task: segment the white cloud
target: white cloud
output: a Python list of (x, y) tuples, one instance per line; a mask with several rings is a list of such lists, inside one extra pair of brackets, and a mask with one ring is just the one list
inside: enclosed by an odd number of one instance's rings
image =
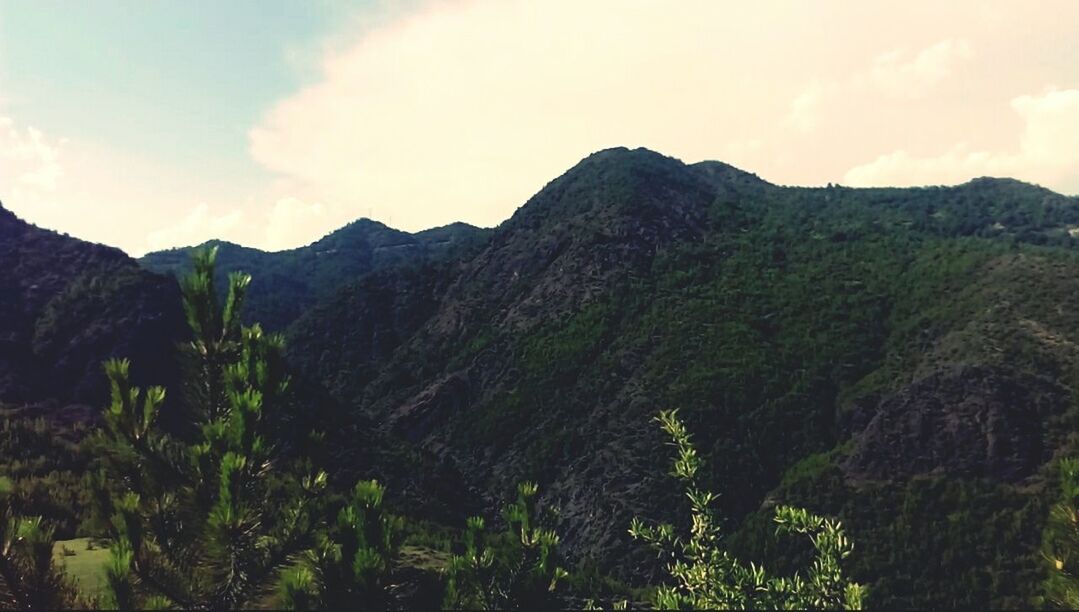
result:
[(819, 126), (822, 114), (825, 110), (825, 105), (829, 102), (839, 93), (840, 87), (834, 83), (824, 83), (814, 82), (810, 87), (796, 96), (792, 101), (785, 123), (799, 131), (806, 133), (813, 131)]
[(851, 169), (844, 175), (844, 183), (855, 187), (884, 186), (911, 186), (953, 184), (960, 183), (978, 176), (1000, 174), (992, 169), (1000, 166), (1000, 159), (987, 151), (970, 151), (967, 145), (960, 143), (941, 155), (930, 157), (918, 157), (902, 149), (883, 155), (871, 162)]
[[(141, 156), (129, 155), (56, 136), (24, 124), (9, 116), (0, 116), (0, 191), (4, 206), (28, 221), (84, 239), (120, 246), (136, 256), (149, 249), (201, 242), (212, 236), (238, 229), (237, 214), (214, 214), (217, 207), (204, 204), (192, 208), (191, 203), (197, 201), (183, 189), (192, 182)], [(185, 216), (178, 222), (173, 221), (178, 210)], [(145, 227), (163, 227), (148, 235)]]
[(962, 39), (946, 39), (923, 49), (912, 57), (904, 50), (894, 50), (876, 57), (870, 72), (871, 81), (883, 92), (894, 96), (915, 98), (927, 95), (931, 89), (950, 76), (959, 64), (969, 60), (974, 56), (973, 47), (969, 41)]
[(19, 198), (38, 199), (44, 194), (55, 191), (64, 172), (60, 161), (64, 140), (56, 138), (50, 138), (34, 127), (20, 127), (9, 117), (0, 116), (0, 181), (7, 185), (13, 185), (12, 189), (18, 191)]
[(72, 233), (81, 238), (120, 246), (136, 257), (153, 250), (199, 244), (214, 237), (269, 250), (292, 248), (306, 244), (352, 219), (350, 212), (316, 202), (309, 203), (294, 197), (267, 197), (273, 204), (262, 208), (251, 197), (245, 202), (230, 202), (226, 199), (202, 201), (177, 186), (190, 183), (187, 176), (178, 175), (147, 160), (54, 137), (32, 127), (22, 126), (10, 117), (0, 116), (0, 182), (4, 205), (23, 218), (54, 230)]
[[(779, 5), (756, 9), (705, 0), (688, 0), (673, 11), (664, 3), (624, 0), (526, 2), (522, 0), (436, 2), (411, 15), (364, 31), (359, 38), (324, 57), (321, 80), (274, 105), (249, 133), (252, 158), (282, 177), (284, 193), (366, 212), (399, 228), (414, 230), (459, 220), (485, 225), (498, 224), (545, 183), (594, 150), (614, 146), (645, 146), (693, 160), (715, 157), (734, 143), (762, 140), (767, 136), (751, 128), (783, 106), (779, 96), (748, 103), (754, 92), (739, 86), (761, 72), (761, 65), (782, 64), (783, 52), (760, 45), (754, 24), (782, 11)], [(738, 50), (760, 46), (744, 62)]]
[(853, 186), (955, 184), (980, 176), (1009, 176), (1041, 184), (1069, 193), (1079, 193), (1079, 120), (1079, 89), (1063, 90), (1051, 89), (1040, 95), (1025, 95), (1012, 99), (1011, 106), (1022, 120), (1023, 126), (1016, 151), (972, 150), (965, 145), (958, 145), (939, 155), (919, 157), (902, 149), (883, 155), (871, 162), (854, 167), (845, 174), (844, 182)]
[[(846, 0), (725, 2), (710, 0), (543, 0), (381, 0), (338, 20), (330, 38), (308, 46), (284, 49), (277, 60), (292, 68), (305, 84), (283, 99), (266, 101), (263, 115), (250, 118), (247, 154), (225, 173), (200, 173), (198, 164), (176, 166), (132, 145), (94, 141), (85, 133), (41, 124), (49, 107), (93, 120), (75, 97), (34, 108), (26, 92), (0, 91), (0, 132), (0, 199), (27, 220), (133, 252), (222, 238), (261, 248), (287, 248), (310, 242), (363, 215), (409, 231), (460, 220), (488, 226), (500, 223), (541, 187), (591, 151), (612, 146), (645, 146), (690, 161), (719, 158), (781, 184), (822, 184), (844, 176), (861, 184), (959, 181), (980, 174), (1016, 175), (1059, 190), (1076, 192), (1073, 99), (1079, 56), (1072, 52), (1079, 1), (1042, 0), (1037, 7), (997, 0), (896, 0), (865, 4)], [(183, 135), (191, 113), (180, 112), (161, 132)], [(124, 113), (146, 102), (129, 96), (111, 112)], [(40, 133), (20, 121), (20, 109), (35, 117)], [(1002, 104), (1022, 92), (1041, 92)], [(1047, 83), (1060, 83), (1064, 89), (1045, 91)]]
[[(1002, 6), (1004, 21), (970, 19), (970, 4), (939, 8), (940, 27), (919, 29), (920, 45), (903, 33), (921, 22), (918, 14), (891, 7), (867, 22), (842, 1), (821, 6), (773, 2), (737, 4), (687, 0), (676, 5), (640, 0), (571, 1), (463, 0), (437, 3), (359, 31), (351, 42), (338, 44), (323, 57), (320, 79), (273, 105), (249, 132), (250, 155), (280, 178), (279, 195), (355, 211), (409, 231), (460, 220), (482, 225), (497, 225), (543, 185), (590, 152), (610, 146), (645, 146), (691, 161), (720, 158), (782, 183), (823, 183), (880, 151), (897, 150), (874, 169), (853, 171), (851, 178), (899, 167), (922, 167), (909, 151), (961, 141), (975, 142), (973, 153), (948, 146), (948, 179), (979, 165), (982, 116), (950, 106), (975, 78), (990, 86), (1016, 81), (1019, 71), (1006, 78), (983, 60), (1002, 28), (1022, 23), (1028, 13)], [(823, 21), (851, 36), (806, 42), (805, 33)], [(999, 140), (1006, 125), (994, 123), (986, 131)], [(970, 98), (962, 104), (987, 109), (987, 101)]]
[(791, 100), (784, 124), (806, 134), (815, 131), (827, 117), (844, 119), (850, 111), (849, 101), (856, 100), (864, 107), (876, 106), (883, 102), (880, 98), (901, 98), (906, 102), (914, 98), (926, 97), (953, 73), (958, 64), (973, 58), (973, 46), (966, 39), (945, 39), (921, 50), (913, 56), (901, 49), (877, 55), (870, 66), (863, 71), (856, 72), (841, 80), (814, 80)]
[(318, 202), (308, 203), (294, 197), (287, 197), (276, 200), (269, 213), (265, 231), (265, 239), (261, 241), (265, 248), (271, 250), (281, 250), (302, 246), (311, 242), (311, 238), (323, 232), (328, 225), (328, 217), (330, 213), (326, 206)]
[(1024, 162), (1033, 165), (1043, 165), (1048, 169), (1069, 172), (1079, 175), (1079, 89), (1061, 90), (1053, 89), (1040, 96), (1023, 95), (1012, 100), (1011, 105), (1023, 118), (1025, 126), (1021, 139), (1021, 155)]
[(243, 219), (242, 211), (236, 210), (220, 215), (212, 214), (209, 205), (205, 203), (200, 203), (193, 208), (182, 220), (169, 226), (150, 232), (147, 237), (146, 243), (151, 251), (173, 247), (199, 244), (212, 237), (225, 237), (241, 226)]
[(270, 251), (284, 250), (306, 245), (323, 236), (328, 228), (335, 229), (354, 219), (345, 212), (319, 202), (307, 202), (295, 197), (280, 197), (269, 207), (243, 210), (236, 208), (215, 214), (215, 209), (224, 209), (223, 205), (213, 206), (204, 202), (193, 207), (178, 221), (174, 220), (148, 234), (142, 247), (132, 252), (137, 255), (150, 251), (201, 244), (211, 237)]

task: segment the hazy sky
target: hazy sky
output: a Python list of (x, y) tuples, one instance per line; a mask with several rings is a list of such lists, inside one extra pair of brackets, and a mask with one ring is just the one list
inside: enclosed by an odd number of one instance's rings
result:
[(612, 146), (645, 146), (687, 161), (721, 159), (780, 184), (912, 185), (958, 183), (980, 175), (1011, 176), (1079, 195), (1079, 0), (1037, 2), (808, 0), (796, 2), (697, 0), (456, 0), (438, 1), (248, 0), (210, 1), (0, 0), (0, 202), (32, 222), (137, 253), (219, 237), (270, 250), (303, 245), (363, 215), (412, 231), (460, 220), (487, 226), (498, 224), (541, 187), (590, 152)]

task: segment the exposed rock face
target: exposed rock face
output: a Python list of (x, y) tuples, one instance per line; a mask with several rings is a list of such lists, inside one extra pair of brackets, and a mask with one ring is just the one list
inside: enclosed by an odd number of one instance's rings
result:
[(627, 274), (648, 264), (660, 248), (674, 241), (698, 239), (704, 232), (707, 209), (719, 191), (709, 178), (676, 160), (645, 150), (612, 149), (593, 154), (547, 185), (498, 229), (489, 247), (476, 257), (448, 292), (444, 307), (434, 320), (432, 331), (442, 334), (456, 333), (479, 320), (506, 329), (518, 330), (571, 313), (605, 293), (614, 282), (625, 279)]
[(1064, 391), (1054, 383), (1032, 376), (989, 367), (959, 366), (939, 371), (916, 381), (899, 392), (882, 400), (863, 431), (856, 436), (856, 447), (842, 467), (849, 478), (856, 480), (888, 480), (935, 472), (971, 477), (984, 477), (1013, 482), (1030, 475), (1049, 458), (1051, 451), (1043, 439), (1043, 422), (1064, 410), (1067, 400)]
[(394, 432), (413, 442), (420, 441), (432, 434), (436, 424), (454, 415), (467, 405), (470, 392), (470, 383), (462, 374), (453, 374), (432, 384), (411, 401), (401, 406), (397, 412), (389, 417), (392, 423)]

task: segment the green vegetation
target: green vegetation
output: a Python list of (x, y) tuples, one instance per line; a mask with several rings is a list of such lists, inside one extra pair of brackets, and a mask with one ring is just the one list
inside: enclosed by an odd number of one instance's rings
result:
[[(1055, 457), (1074, 456), (1079, 415), (1079, 268), (1079, 201), (1011, 180), (981, 179), (957, 187), (909, 189), (785, 188), (716, 162), (688, 166), (648, 151), (598, 153), (553, 182), (486, 240), (438, 255), (429, 244), (453, 243), (460, 227), (422, 238), (359, 223), (311, 247), (274, 255), (220, 246), (217, 275), (248, 266), (260, 279), (257, 293), (240, 277), (216, 286), (207, 263), (187, 264), (185, 251), (150, 257), (169, 271), (195, 270), (198, 282), (183, 285), (192, 331), (173, 329), (174, 283), (135, 269), (121, 254), (14, 227), (0, 214), (0, 285), (18, 298), (0, 301), (1, 472), (10, 476), (18, 516), (43, 516), (62, 538), (109, 537), (108, 602), (143, 605), (311, 607), (358, 597), (376, 607), (492, 606), (580, 606), (585, 601), (725, 605), (854, 605), (846, 580), (866, 586), (864, 605), (901, 608), (1015, 608), (1061, 601), (1070, 579), (1069, 535), (1056, 486)], [(675, 406), (695, 442), (692, 478), (669, 479), (653, 411), (656, 405)], [(115, 388), (103, 434), (81, 409), (109, 380)], [(500, 518), (494, 499), (522, 480), (540, 489), (511, 504), (525, 509)], [(287, 369), (280, 339), (239, 323), (258, 320), (287, 335)], [(633, 518), (635, 534), (661, 544), (662, 558), (624, 533)], [(539, 506), (560, 507), (556, 522), (537, 521)], [(176, 341), (184, 341), (183, 371), (171, 364)], [(132, 361), (111, 361), (107, 380), (97, 364), (112, 355)], [(844, 536), (859, 545), (834, 573), (846, 549)]]
[(769, 575), (763, 566), (742, 563), (722, 548), (722, 539), (711, 505), (717, 496), (700, 488), (697, 479), (701, 461), (682, 422), (675, 411), (662, 411), (657, 419), (678, 450), (672, 474), (685, 485), (692, 512), (692, 528), (689, 536), (678, 536), (670, 524), (650, 526), (635, 518), (629, 531), (634, 538), (645, 541), (671, 559), (668, 569), (676, 584), (659, 586), (652, 602), (657, 609), (791, 609), (828, 608), (862, 609), (863, 587), (844, 580), (839, 563), (853, 552), (853, 545), (846, 537), (840, 523), (810, 514), (805, 510), (786, 506), (776, 507), (774, 519), (778, 534), (804, 534), (813, 543), (816, 555), (805, 576), (797, 573), (790, 577)]
[(54, 609), (70, 607), (75, 603), (75, 591), (53, 561), (53, 529), (39, 517), (20, 516), (13, 505), (13, 484), (8, 478), (0, 478), (0, 607), (27, 609)]
[[(358, 482), (332, 522), (326, 520), (334, 505), (324, 494), (328, 477), (285, 453), (303, 439), (287, 432), (301, 421), (291, 417), (280, 338), (264, 337), (258, 327), (244, 328), (237, 318), (250, 277), (233, 274), (224, 306), (219, 308), (213, 288), (214, 252), (198, 255), (193, 272), (183, 283), (184, 306), (194, 339), (184, 347), (189, 366), (182, 409), (192, 421), (185, 434), (167, 434), (156, 424), (166, 391), (158, 386), (143, 391), (129, 384), (129, 363), (118, 359), (105, 363), (114, 396), (105, 416), (107, 427), (95, 441), (104, 469), (96, 484), (100, 516), (109, 518), (109, 556), (77, 553), (61, 543), (56, 550), (88, 595), (99, 591), (103, 602), (122, 609), (141, 607), (204, 607), (230, 609), (264, 603), (273, 585), (278, 585), (278, 604), (289, 609), (338, 608), (361, 603), (376, 610), (392, 607), (389, 577), (402, 558), (403, 520), (383, 510), (384, 488), (375, 481)], [(661, 607), (713, 607), (733, 604), (822, 606), (860, 603), (860, 587), (843, 584), (837, 561), (852, 550), (837, 524), (786, 506), (775, 514), (781, 531), (809, 534), (820, 554), (807, 578), (768, 578), (755, 566), (744, 567), (720, 551), (710, 507), (713, 496), (696, 488), (699, 459), (675, 413), (662, 413), (661, 420), (680, 448), (674, 473), (687, 483), (694, 514), (694, 534), (680, 550), (671, 570), (683, 588), (659, 587), (654, 603)], [(434, 565), (446, 573), (445, 606), (483, 609), (546, 608), (562, 605), (559, 587), (570, 575), (561, 565), (558, 537), (536, 509), (537, 484), (525, 481), (518, 486), (518, 499), (503, 509), (506, 533), (489, 535), (480, 516), (468, 519), (462, 553)], [(34, 554), (47, 549), (44, 578), (5, 570), (12, 593), (46, 584), (56, 591), (64, 579), (51, 565), (55, 553), (50, 531), (12, 520)], [(669, 524), (651, 529), (636, 521), (630, 533), (664, 549), (678, 543)], [(761, 592), (743, 599), (752, 584)]]
[(168, 382), (173, 346), (183, 325), (174, 282), (141, 269), (136, 262), (115, 248), (87, 243), (24, 223), (0, 205), (0, 361), (0, 402), (19, 409), (24, 417), (50, 416), (50, 425), (69, 430), (75, 423), (89, 420), (85, 408), (98, 405), (108, 397), (108, 385), (101, 373), (101, 362), (120, 351), (141, 363), (134, 375), (139, 384), (162, 384)]
[(91, 457), (83, 442), (89, 430), (81, 422), (68, 426), (40, 418), (21, 417), (15, 410), (0, 411), (0, 473), (5, 474), (13, 483), (19, 507), (27, 514), (44, 518), (53, 526), (58, 537), (71, 538), (87, 531), (86, 523), (92, 503), (92, 493), (83, 472)]
[(355, 487), (350, 502), (339, 511), (335, 521), (317, 535), (313, 547), (307, 551), (299, 566), (285, 574), (281, 586), (281, 606), (287, 609), (316, 609), (343, 610), (362, 602), (364, 609), (381, 610), (390, 607), (391, 599), (387, 579), (400, 550), (403, 520), (386, 512), (382, 508), (384, 488), (375, 481), (360, 481)]
[(1044, 535), (1043, 554), (1048, 565), (1049, 575), (1043, 585), (1044, 597), (1043, 603), (1062, 609), (1076, 609), (1079, 605), (1079, 575), (1076, 570), (1079, 565), (1079, 459), (1070, 458), (1060, 462), (1061, 500), (1052, 507), (1049, 520)]
[(183, 282), (184, 307), (194, 338), (184, 349), (190, 362), (184, 404), (194, 426), (190, 443), (160, 430), (156, 422), (166, 391), (158, 386), (142, 391), (130, 385), (127, 361), (109, 361), (105, 367), (112, 385), (112, 403), (105, 414), (107, 426), (102, 435), (104, 471), (99, 497), (101, 516), (109, 517), (110, 561), (107, 571), (106, 604), (123, 609), (167, 606), (224, 609), (244, 608), (261, 599), (277, 582), (279, 573), (308, 547), (317, 525), (316, 505), (326, 482), (325, 473), (308, 470), (285, 455), (285, 429), (297, 422), (289, 417), (288, 380), (283, 372), (281, 338), (264, 336), (258, 327), (241, 327), (238, 315), (250, 277), (233, 274), (224, 307), (219, 309), (213, 287), (213, 251), (196, 256), (194, 272)]
[(99, 601), (105, 593), (106, 568), (110, 558), (110, 554), (107, 543), (98, 541), (93, 538), (77, 538), (69, 540), (58, 540), (54, 543), (53, 552), (54, 563), (73, 584), (86, 601)]
[(560, 582), (569, 575), (560, 565), (558, 550), (559, 537), (553, 530), (544, 527), (534, 501), (538, 490), (536, 483), (524, 482), (517, 486), (517, 500), (504, 508), (502, 514), (507, 530), (500, 537), (487, 533), (482, 517), (469, 517), (464, 535), (464, 552), (451, 558), (447, 570), (448, 578), (444, 606), (450, 609), (501, 610), (512, 609), (553, 609), (561, 606), (556, 592)]
[[(918, 476), (913, 479), (853, 484), (847, 482), (840, 468), (834, 464), (818, 472), (790, 482), (769, 495), (771, 502), (810, 508), (819, 513), (840, 518), (857, 548), (845, 566), (851, 579), (867, 586), (865, 607), (906, 608), (1009, 609), (1029, 607), (1038, 594), (1046, 563), (1038, 550), (1048, 505), (1043, 492), (982, 479), (967, 479), (937, 475)], [(780, 573), (792, 572), (810, 562), (813, 552), (801, 542), (775, 539), (774, 510), (762, 509), (749, 513), (729, 536), (728, 547), (739, 558), (752, 559)]]
[[(926, 375), (978, 363), (1076, 388), (1078, 312), (1073, 308), (1079, 262), (1066, 229), (1079, 221), (1076, 201), (1011, 181), (978, 181), (951, 189), (779, 189), (759, 182), (714, 196), (699, 237), (629, 246), (656, 253), (639, 266), (622, 250), (614, 264), (605, 249), (621, 237), (602, 224), (624, 222), (644, 234), (652, 207), (675, 209), (683, 192), (646, 202), (640, 192), (663, 187), (663, 178), (638, 186), (606, 167), (587, 177), (565, 176), (549, 186), (551, 202), (537, 197), (499, 235), (498, 250), (458, 281), (463, 288), (446, 299), (480, 310), (471, 320), (463, 314), (442, 346), (435, 332), (402, 344), (375, 379), (349, 380), (350, 361), (297, 359), (310, 374), (333, 382), (343, 398), (377, 415), (388, 414), (444, 378), (465, 370), (479, 388), (429, 400), (445, 418), (415, 426), (469, 470), (488, 490), (506, 486), (510, 478), (533, 478), (546, 489), (568, 480), (597, 492), (613, 487), (619, 496), (608, 514), (579, 510), (564, 519), (594, 539), (576, 551), (585, 556), (597, 555), (593, 542), (602, 540), (609, 570), (638, 585), (649, 561), (610, 533), (627, 514), (676, 523), (683, 519), (665, 502), (681, 494), (674, 487), (648, 479), (638, 488), (635, 467), (662, 465), (644, 431), (653, 405), (677, 405), (700, 443), (702, 488), (724, 491), (715, 508), (743, 559), (791, 570), (763, 534), (774, 529), (771, 512), (760, 507), (775, 498), (840, 518), (860, 547), (850, 574), (868, 587), (867, 606), (1011, 606), (1028, 604), (1040, 580), (1036, 554), (1046, 501), (1037, 469), (1024, 472), (1025, 482), (1001, 481), (998, 474), (968, 474), (941, 460), (936, 473), (864, 483), (849, 482), (842, 465), (879, 402)], [(513, 293), (560, 282), (570, 291), (586, 281), (589, 296), (567, 310), (529, 301), (539, 314), (531, 324), (509, 324), (497, 318), (520, 303)], [(1065, 390), (1067, 406), (1059, 413), (1034, 416), (1045, 449), (1064, 448), (1076, 421), (1075, 399)], [(514, 260), (505, 270), (494, 263), (515, 256), (518, 241), (543, 254), (550, 234), (550, 257)], [(583, 260), (594, 263), (587, 281), (555, 272)], [(616, 186), (635, 207), (625, 221), (600, 205), (624, 206)], [(596, 289), (606, 265), (613, 279)], [(506, 269), (519, 271), (521, 279), (509, 284)], [(1035, 467), (1048, 459), (1030, 452)], [(892, 523), (898, 507), (905, 522)], [(912, 398), (916, 406), (934, 399)]]
[[(241, 311), (241, 320), (252, 325), (256, 321), (268, 331), (281, 331), (320, 301), (330, 298), (339, 290), (368, 274), (399, 269), (461, 256), (474, 250), (486, 240), (489, 231), (460, 223), (412, 234), (392, 229), (376, 221), (361, 218), (309, 245), (284, 251), (266, 252), (226, 242), (212, 241), (197, 248), (191, 247), (149, 253), (139, 260), (148, 269), (181, 278), (191, 271), (191, 255), (199, 249), (217, 249), (218, 281), (223, 281), (233, 272), (244, 271), (257, 275), (261, 285), (250, 292)], [(224, 290), (217, 297), (225, 298)]]

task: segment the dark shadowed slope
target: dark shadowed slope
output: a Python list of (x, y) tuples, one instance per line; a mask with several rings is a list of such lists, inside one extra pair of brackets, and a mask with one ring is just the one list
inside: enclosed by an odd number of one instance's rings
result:
[(146, 271), (120, 250), (86, 242), (32, 226), (0, 206), (0, 398), (0, 402), (15, 406), (33, 404), (57, 408), (69, 405), (92, 405), (94, 415), (107, 398), (107, 385), (101, 364), (104, 359), (115, 356), (131, 358), (136, 363), (133, 373), (139, 383), (167, 383), (175, 370), (174, 347), (183, 327), (176, 283), (170, 278)]
[[(223, 275), (236, 271), (245, 271), (257, 279), (250, 292), (244, 314), (247, 320), (260, 322), (264, 327), (276, 331), (282, 330), (319, 300), (329, 297), (340, 288), (368, 273), (402, 265), (410, 265), (452, 256), (483, 241), (490, 231), (460, 223), (412, 234), (395, 230), (375, 221), (360, 219), (305, 247), (277, 252), (267, 252), (221, 241), (211, 241), (200, 246), (218, 248), (218, 272)], [(197, 246), (150, 253), (139, 260), (149, 270), (177, 274), (188, 270), (191, 253)]]

